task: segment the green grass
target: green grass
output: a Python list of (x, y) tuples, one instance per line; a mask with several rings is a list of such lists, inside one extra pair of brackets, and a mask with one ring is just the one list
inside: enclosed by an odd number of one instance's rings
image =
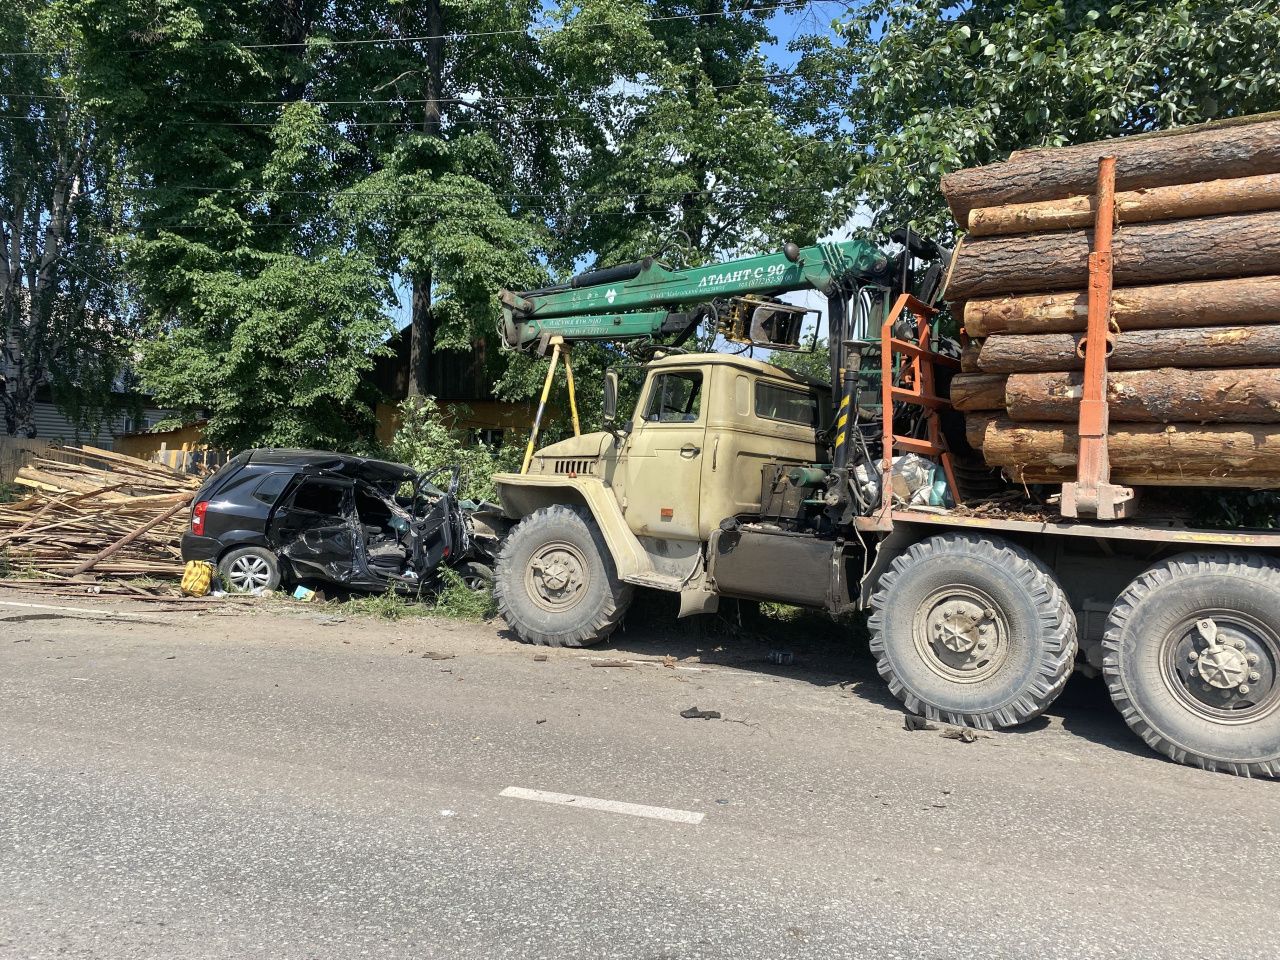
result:
[(431, 616), (467, 621), (485, 621), (496, 615), (496, 605), (489, 590), (475, 591), (468, 588), (456, 572), (446, 569), (442, 573), (443, 586), (435, 593), (425, 593), (420, 597), (402, 595), (390, 590), (384, 593), (358, 596), (342, 601), (333, 601), (333, 607), (344, 614), (366, 616), (388, 621)]

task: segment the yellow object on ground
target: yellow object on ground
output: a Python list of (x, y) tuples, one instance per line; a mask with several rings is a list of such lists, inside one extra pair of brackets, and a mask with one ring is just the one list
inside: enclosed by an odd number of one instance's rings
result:
[(214, 569), (211, 563), (203, 561), (189, 561), (185, 566), (181, 584), (181, 590), (184, 595), (199, 597), (207, 595), (210, 591)]

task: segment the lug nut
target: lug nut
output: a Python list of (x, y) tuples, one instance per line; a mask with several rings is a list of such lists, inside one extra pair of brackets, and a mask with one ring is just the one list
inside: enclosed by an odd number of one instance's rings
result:
[(1192, 650), (1188, 655), (1188, 659), (1191, 661), (1196, 661), (1199, 657), (1199, 652)]
[(1249, 685), (1241, 683), (1238, 688), (1238, 692), (1243, 695), (1248, 693), (1250, 689)]
[(1258, 663), (1259, 659), (1258, 655), (1253, 653), (1247, 655), (1246, 659), (1249, 665), (1255, 665)]
[(982, 641), (977, 644), (977, 649), (981, 650), (985, 650), (988, 645), (986, 641)]
[(1233, 645), (1236, 649), (1243, 650), (1246, 648), (1246, 642), (1242, 639), (1236, 639), (1233, 643)]

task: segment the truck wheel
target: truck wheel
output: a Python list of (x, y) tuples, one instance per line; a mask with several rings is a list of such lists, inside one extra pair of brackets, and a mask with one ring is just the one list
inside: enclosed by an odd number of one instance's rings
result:
[(1036, 717), (1060, 694), (1072, 670), (1077, 650), (1076, 617), (1049, 570), (1033, 555), (1008, 541), (966, 534), (946, 534), (919, 541), (894, 560), (871, 599), (870, 648), (891, 690), (911, 712), (946, 722), (989, 729), (1015, 726)]
[(585, 511), (558, 505), (539, 509), (519, 523), (508, 536), (498, 557), (494, 589), (499, 611), (522, 642), (565, 647), (591, 646), (605, 639), (619, 624), (632, 598), (632, 587), (619, 580), (610, 554), (598, 526)]
[(1178, 555), (1143, 572), (1119, 597), (1110, 613), (1104, 637), (1104, 672), (1111, 697), (1130, 727), (1154, 749), (1180, 763), (1242, 775), (1280, 776), (1280, 567), (1261, 557), (1241, 552)]
[(281, 580), (280, 566), (274, 553), (263, 548), (250, 546), (231, 550), (224, 555), (218, 565), (219, 575), (229, 592), (255, 594), (270, 593), (279, 587)]

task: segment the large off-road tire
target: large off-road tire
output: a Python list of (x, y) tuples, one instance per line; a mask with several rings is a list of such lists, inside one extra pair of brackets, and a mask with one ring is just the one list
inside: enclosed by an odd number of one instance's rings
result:
[(596, 523), (585, 510), (558, 505), (540, 509), (522, 520), (506, 538), (496, 564), (494, 591), (499, 611), (522, 642), (565, 647), (585, 647), (601, 642), (619, 625), (632, 598), (633, 588), (619, 580), (610, 552)]
[(281, 569), (278, 559), (274, 553), (262, 547), (248, 546), (233, 549), (224, 554), (218, 564), (219, 575), (228, 592), (256, 594), (274, 592), (281, 584)]
[(1280, 776), (1280, 566), (1262, 556), (1227, 551), (1175, 556), (1146, 570), (1121, 594), (1110, 613), (1104, 637), (1104, 674), (1112, 699), (1130, 727), (1154, 749), (1180, 763), (1242, 775)]
[(879, 672), (909, 711), (945, 722), (988, 729), (1017, 726), (1039, 715), (1061, 692), (1073, 668), (1077, 650), (1077, 628), (1074, 613), (1051, 572), (1037, 558), (1019, 546), (997, 538), (966, 534), (945, 534), (917, 542), (894, 560), (871, 599), (870, 644)]

